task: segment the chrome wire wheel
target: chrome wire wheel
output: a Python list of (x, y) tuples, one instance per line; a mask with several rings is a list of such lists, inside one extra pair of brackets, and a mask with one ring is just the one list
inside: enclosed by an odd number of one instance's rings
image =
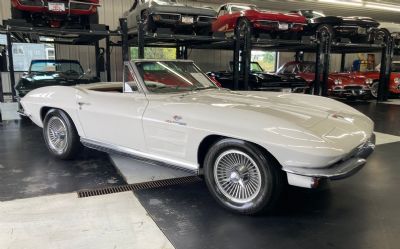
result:
[(261, 175), (259, 167), (251, 157), (242, 151), (231, 149), (233, 150), (228, 150), (219, 155), (214, 164), (214, 179), (218, 188), (223, 194), (226, 197), (230, 200), (236, 203), (246, 203), (255, 199), (260, 192), (262, 183)]
[(378, 96), (379, 83), (378, 82), (374, 82), (371, 86), (370, 88), (371, 92), (371, 95), (375, 98), (379, 97)]
[(56, 116), (54, 116), (49, 119), (46, 132), (48, 144), (52, 150), (59, 154), (62, 154), (67, 149), (68, 145), (68, 132), (67, 127), (64, 121), (60, 118)]

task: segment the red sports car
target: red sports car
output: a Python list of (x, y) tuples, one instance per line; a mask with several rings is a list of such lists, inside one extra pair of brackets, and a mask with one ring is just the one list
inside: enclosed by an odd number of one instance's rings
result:
[[(389, 90), (391, 94), (397, 97), (400, 96), (400, 61), (395, 61), (393, 62), (392, 63), (392, 72), (389, 85)], [(380, 66), (378, 66), (376, 71), (364, 72), (358, 72), (358, 74), (371, 79), (374, 81), (371, 85), (371, 95), (376, 98), (377, 98), (380, 75)]]
[(297, 14), (287, 14), (268, 11), (258, 9), (255, 5), (247, 4), (228, 3), (221, 6), (219, 9), (217, 20), (213, 22), (212, 29), (213, 32), (224, 32), (226, 33), (233, 32), (236, 26), (238, 26), (242, 32), (245, 29), (246, 25), (250, 24), (253, 34), (257, 36), (261, 32), (269, 33), (272, 38), (282, 34), (287, 35), (295, 34), (303, 30), (303, 29), (307, 24), (306, 18)]
[(11, 0), (11, 10), (13, 19), (24, 19), (36, 26), (48, 26), (57, 28), (62, 26), (69, 27), (84, 27), (90, 24), (98, 24), (99, 20), (97, 10), (98, 5), (99, 7), (99, 0), (25, 0)]
[[(344, 73), (333, 73), (329, 74), (328, 81), (328, 95), (336, 97), (353, 98), (369, 98), (371, 94), (370, 86), (374, 80), (365, 75), (361, 75), (360, 73), (352, 72), (346, 72)], [(282, 75), (293, 75), (300, 76), (308, 82), (310, 89), (313, 89), (313, 85), (315, 78), (315, 62), (288, 62), (282, 66), (278, 69), (277, 74)]]

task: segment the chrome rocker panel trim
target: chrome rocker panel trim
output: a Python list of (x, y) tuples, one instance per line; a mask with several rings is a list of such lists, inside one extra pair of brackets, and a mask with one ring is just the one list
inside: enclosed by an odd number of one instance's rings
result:
[(345, 178), (350, 176), (354, 174), (358, 171), (364, 166), (366, 162), (366, 158), (371, 155), (375, 148), (375, 134), (373, 134), (371, 138), (366, 142), (358, 147), (347, 156), (347, 158), (329, 167), (325, 168), (307, 168), (287, 167), (282, 169), (288, 173), (303, 176), (317, 178), (327, 178), (332, 180), (336, 180)]
[(199, 175), (198, 166), (189, 164), (182, 163), (177, 161), (174, 161), (157, 156), (154, 156), (121, 146), (107, 144), (102, 142), (92, 140), (83, 138), (80, 139), (82, 144), (86, 147), (108, 153), (112, 153), (120, 155), (125, 156), (138, 160), (151, 164), (183, 171), (195, 175)]

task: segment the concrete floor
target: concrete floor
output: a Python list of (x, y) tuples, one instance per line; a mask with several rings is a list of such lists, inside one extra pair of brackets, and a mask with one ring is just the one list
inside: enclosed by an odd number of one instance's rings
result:
[(400, 239), (397, 235), (400, 231), (400, 200), (396, 197), (400, 188), (400, 153), (400, 105), (355, 102), (350, 104), (371, 117), (376, 123), (378, 146), (365, 168), (354, 177), (330, 183), (328, 187), (317, 191), (294, 188), (288, 188), (276, 214), (251, 217), (234, 215), (219, 207), (211, 197), (202, 182), (155, 189), (78, 199), (73, 192), (80, 190), (182, 176), (184, 172), (176, 172), (121, 157), (110, 156), (88, 149), (78, 160), (67, 162), (56, 160), (48, 154), (41, 137), (41, 130), (28, 122), (10, 121), (0, 123), (0, 248), (151, 248), (175, 248), (179, 249), (198, 248), (332, 248), (374, 248), (397, 249)]

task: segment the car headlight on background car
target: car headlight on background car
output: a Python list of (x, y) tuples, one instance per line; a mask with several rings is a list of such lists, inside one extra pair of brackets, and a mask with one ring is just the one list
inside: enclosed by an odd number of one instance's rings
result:
[(367, 78), (365, 82), (365, 83), (369, 85), (373, 84), (373, 79)]
[(400, 78), (395, 78), (394, 81), (396, 84), (400, 84)]
[(342, 84), (342, 80), (340, 79), (335, 79), (334, 83), (336, 84), (334, 85), (341, 85)]

